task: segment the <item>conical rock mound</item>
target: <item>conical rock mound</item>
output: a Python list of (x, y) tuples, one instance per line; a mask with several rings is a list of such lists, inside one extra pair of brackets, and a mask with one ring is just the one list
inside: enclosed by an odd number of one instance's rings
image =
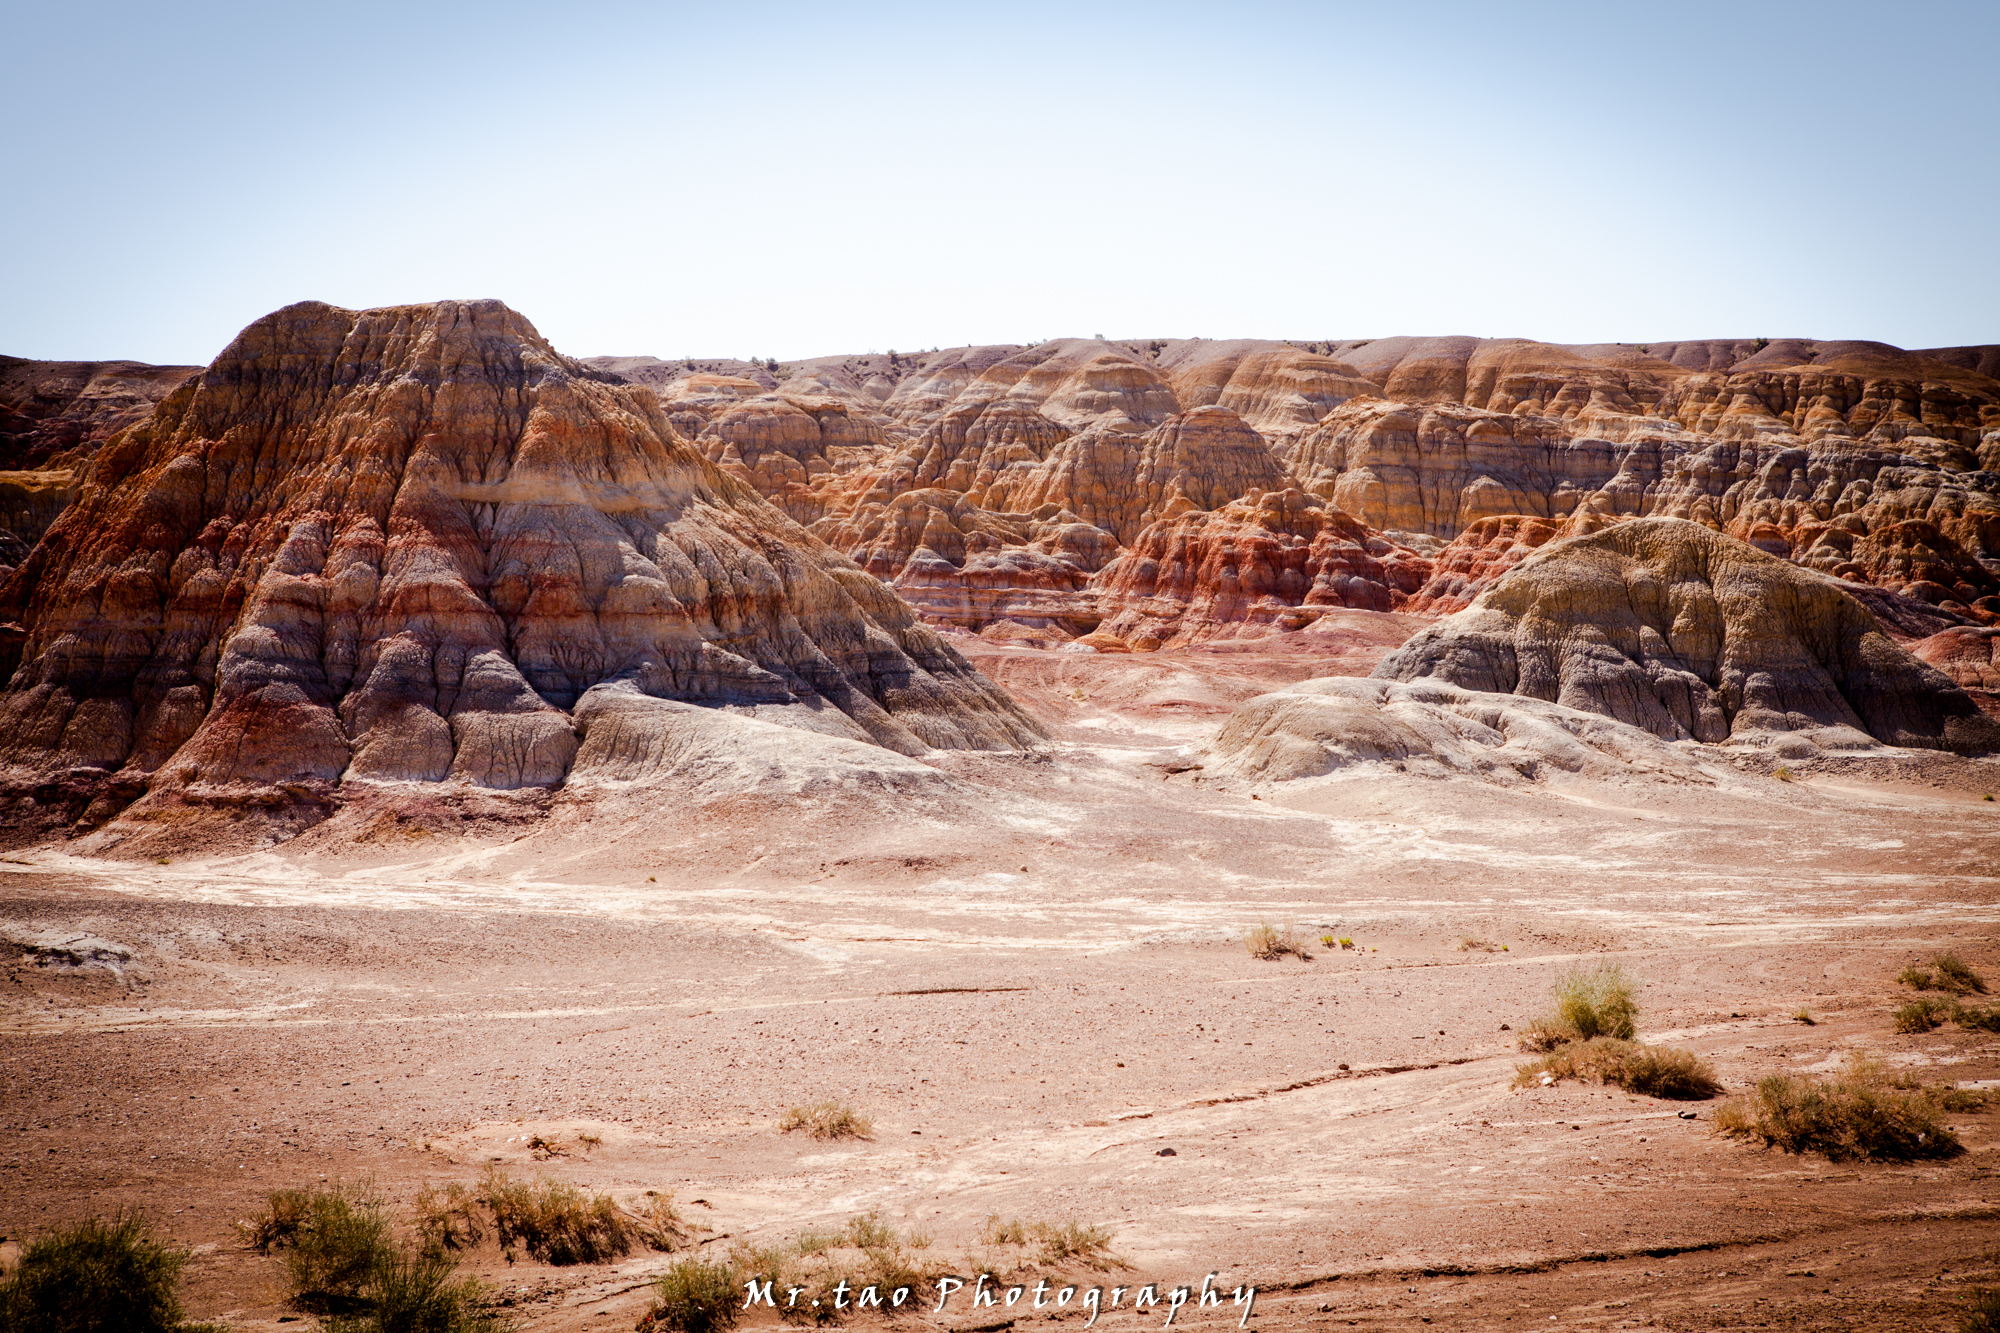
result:
[(1779, 733), (1778, 747), (1896, 745), (1984, 753), (2000, 750), (2000, 727), (1944, 675), (1894, 644), (1864, 607), (1834, 581), (1687, 520), (1652, 518), (1619, 523), (1590, 534), (1550, 543), (1519, 561), (1462, 611), (1423, 631), (1383, 661), (1374, 675), (1393, 682), (1433, 678), (1471, 690), (1527, 696), (1614, 718), (1664, 738), (1716, 742)]
[(74, 504), (0, 591), (0, 616), (21, 623), (20, 664), (0, 701), (0, 760), (15, 782), (106, 778), (97, 814), (149, 788), (448, 778), (494, 788), (558, 785), (596, 756), (614, 755), (619, 773), (650, 771), (638, 748), (670, 746), (671, 726), (631, 722), (661, 701), (713, 706), (914, 755), (928, 748), (1014, 748), (1039, 740), (1040, 728), (945, 644), (885, 587), (707, 460), (672, 429), (654, 393), (557, 354), (523, 317), (494, 300), (351, 311), (313, 302), (292, 306), (252, 324), (214, 363), (100, 452)]

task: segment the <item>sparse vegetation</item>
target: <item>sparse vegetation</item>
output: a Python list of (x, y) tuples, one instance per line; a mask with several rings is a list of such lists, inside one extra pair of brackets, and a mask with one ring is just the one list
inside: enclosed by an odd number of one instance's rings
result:
[(1470, 936), (1462, 937), (1457, 947), (1459, 952), (1471, 952), (1476, 951), (1489, 953), (1500, 951), (1502, 946), (1495, 943)]
[(1354, 941), (1349, 937), (1342, 937), (1338, 938), (1338, 944), (1341, 949), (1346, 950), (1353, 950), (1355, 947)]
[(479, 1201), (474, 1193), (462, 1183), (452, 1183), (442, 1188), (426, 1183), (419, 1191), (414, 1202), (415, 1226), (421, 1244), (428, 1250), (457, 1251), (471, 1248), (483, 1238), (484, 1230), (476, 1210)]
[(1955, 1004), (1952, 1011), (1952, 1020), (1964, 1029), (1991, 1032), (2000, 1032), (2000, 1005), (1983, 1008)]
[(1630, 1042), (1636, 1037), (1637, 984), (1618, 963), (1601, 963), (1591, 968), (1579, 963), (1560, 974), (1554, 986), (1552, 1012), (1529, 1023), (1521, 1044), (1525, 1050), (1550, 1051), (1565, 1043), (1608, 1037)]
[(1318, 938), (1323, 948), (1331, 948), (1335, 946), (1336, 942), (1336, 938), (1330, 934), (1321, 934)]
[(323, 1314), (353, 1312), (362, 1306), (362, 1290), (381, 1265), (393, 1255), (389, 1222), (380, 1196), (368, 1182), (276, 1191), (268, 1195), (264, 1209), (254, 1218), (236, 1225), (248, 1245), (262, 1252), (281, 1251), (292, 1289), (291, 1303), (297, 1308)]
[(1818, 1153), (1834, 1160), (1857, 1158), (1900, 1160), (1947, 1158), (1964, 1152), (1962, 1145), (1941, 1117), (1947, 1112), (1970, 1109), (1983, 1103), (1983, 1095), (1942, 1087), (1926, 1087), (1911, 1078), (1890, 1076), (1880, 1062), (1856, 1053), (1841, 1074), (1830, 1078), (1781, 1074), (1762, 1078), (1754, 1091), (1733, 1097), (1716, 1109), (1715, 1131), (1728, 1136), (1756, 1140), (1795, 1154)]
[(1949, 1002), (1926, 996), (1909, 1001), (1897, 1007), (1894, 1013), (1894, 1027), (1897, 1032), (1907, 1034), (1928, 1032), (1942, 1025), (1951, 1014), (1953, 1007)]
[(1788, 767), (1781, 765), (1776, 767), (1773, 773), (1773, 777), (1780, 781), (1787, 782), (1795, 781), (1795, 775)]
[(1293, 928), (1288, 926), (1281, 929), (1268, 923), (1263, 923), (1245, 932), (1244, 941), (1251, 956), (1262, 960), (1274, 961), (1289, 955), (1295, 956), (1302, 961), (1310, 961), (1311, 955)]
[(631, 1210), (639, 1223), (642, 1238), (649, 1248), (668, 1253), (686, 1243), (689, 1231), (674, 1203), (672, 1192), (647, 1191)]
[(1801, 1007), (1792, 1016), (1796, 1022), (1809, 1026), (1817, 1026), (1817, 1021), (1812, 1015), (1807, 1007)]
[(501, 1246), (510, 1248), (517, 1242), (533, 1256), (550, 1265), (605, 1262), (622, 1256), (632, 1249), (639, 1230), (608, 1195), (589, 1195), (576, 1186), (544, 1176), (531, 1183), (515, 1181), (497, 1167), (491, 1167), (482, 1181), (480, 1195), (492, 1214)]
[[(856, 1311), (859, 1291), (872, 1285), (890, 1309), (896, 1291), (905, 1287), (912, 1296), (945, 1271), (945, 1265), (924, 1255), (933, 1240), (921, 1232), (900, 1233), (873, 1212), (852, 1218), (842, 1229), (805, 1231), (788, 1243), (764, 1246), (738, 1245), (730, 1253), (739, 1291), (743, 1282), (772, 1283), (779, 1304), (778, 1315), (789, 1322), (833, 1323)], [(786, 1296), (795, 1287), (799, 1292), (796, 1304), (789, 1303)], [(844, 1298), (835, 1295), (843, 1281), (848, 1289)]]
[(689, 1258), (677, 1262), (654, 1282), (655, 1299), (638, 1326), (642, 1333), (652, 1330), (671, 1330), (675, 1333), (717, 1333), (735, 1325), (744, 1301), (735, 1270), (729, 1265)]
[(835, 1140), (843, 1138), (867, 1138), (872, 1135), (873, 1123), (871, 1118), (857, 1111), (848, 1103), (835, 1100), (825, 1100), (805, 1105), (795, 1105), (789, 1108), (781, 1120), (779, 1127), (781, 1132), (801, 1131), (814, 1140)]
[(46, 1232), (25, 1246), (14, 1269), (0, 1284), (0, 1333), (174, 1333), (184, 1327), (178, 1285), (186, 1255), (153, 1238), (145, 1221), (130, 1215), (112, 1219), (90, 1218)]
[(1914, 964), (1908, 966), (1898, 977), (1899, 983), (1918, 991), (1940, 991), (1960, 996), (1976, 993), (1985, 995), (1989, 989), (1982, 977), (1956, 954), (1948, 951), (1934, 955), (1929, 966)]
[(322, 1333), (502, 1333), (507, 1324), (487, 1307), (487, 1293), (476, 1279), (456, 1277), (456, 1260), (440, 1251), (426, 1250), (415, 1255), (381, 1254), (363, 1290), (363, 1308), (356, 1312), (331, 1317), (321, 1322)]
[(1515, 1086), (1526, 1087), (1568, 1079), (1614, 1085), (1639, 1094), (1666, 1099), (1694, 1100), (1716, 1096), (1722, 1089), (1709, 1065), (1691, 1052), (1674, 1048), (1652, 1047), (1607, 1036), (1586, 1041), (1562, 1043), (1542, 1058), (1517, 1066)]

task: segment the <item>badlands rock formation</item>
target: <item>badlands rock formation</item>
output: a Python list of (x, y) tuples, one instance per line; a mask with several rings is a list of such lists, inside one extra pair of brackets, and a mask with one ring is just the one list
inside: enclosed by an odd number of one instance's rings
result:
[(118, 431), (146, 419), (160, 400), (201, 368), (194, 366), (158, 366), (129, 361), (87, 362), (37, 361), (0, 355), (0, 470), (67, 470), (84, 460), (105, 440)]
[(93, 362), (36, 361), (0, 355), (0, 567), (10, 573), (74, 497), (75, 471), (113, 434), (148, 417), (158, 402), (199, 368), (190, 366), (155, 366), (131, 361)]
[(1096, 582), (1101, 603), (1111, 613), (1099, 630), (1140, 651), (1181, 645), (1230, 631), (1304, 628), (1335, 607), (1387, 611), (1405, 605), (1431, 568), (1426, 559), (1370, 530), (1340, 510), (1290, 489), (1253, 493), (1212, 511), (1191, 511), (1147, 526), (1130, 548), (1103, 569)]
[[(1397, 607), (1447, 613), (1549, 536), (1655, 514), (1689, 519), (1811, 568), (1935, 608), (1905, 619), (1911, 638), (1950, 624), (2000, 623), (2000, 358), (1988, 347), (1906, 352), (1880, 344), (1753, 340), (1564, 347), (1518, 339), (1396, 338), (1322, 343), (1061, 340), (1030, 348), (994, 347), (772, 363), (601, 358), (596, 364), (657, 384), (708, 456), (897, 587), (931, 619), (977, 629), (1003, 621), (1061, 635), (1134, 633), (1140, 646), (1298, 624), (1262, 598), (1198, 598), (1194, 614), (1138, 610), (1154, 586), (1114, 558), (1171, 545), (1188, 516), (1293, 487), (1347, 514), (1418, 559), (1440, 558), (1434, 579), (1414, 589), (1390, 583)], [(1274, 567), (1253, 576), (1271, 589), (1295, 582)]]
[(450, 780), (497, 789), (646, 779), (688, 761), (724, 713), (825, 735), (814, 754), (1026, 746), (1041, 730), (882, 585), (709, 461), (674, 430), (661, 397), (557, 354), (519, 314), (488, 300), (356, 312), (308, 302), (266, 317), (93, 460), (77, 499), (0, 591), (0, 616), (20, 624), (20, 665), (0, 702), (0, 764), (23, 800), (61, 803), (91, 796), (83, 823), (97, 823), (140, 796), (125, 818), (159, 820), (233, 799), (323, 801), (334, 783)]
[(1419, 633), (1380, 664), (1376, 678), (1405, 682), (1428, 678), (1480, 691), (1539, 699), (1618, 719), (1665, 739), (1713, 743), (1782, 733), (1780, 748), (1856, 748), (1880, 742), (1969, 753), (2000, 751), (2000, 727), (1944, 676), (1891, 642), (1868, 611), (1834, 581), (1686, 520), (1644, 518), (1544, 545), (1491, 584), (1468, 608)]

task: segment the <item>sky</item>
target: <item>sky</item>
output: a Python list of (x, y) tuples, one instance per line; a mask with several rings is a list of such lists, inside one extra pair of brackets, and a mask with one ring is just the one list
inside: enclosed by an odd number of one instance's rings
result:
[(0, 0), (11, 52), (0, 112), (13, 152), (0, 229), (0, 353), (41, 358), (206, 363), (253, 318), (300, 299), (357, 307), (498, 296), (570, 355), (798, 357), (1070, 336), (1349, 339), (1428, 333), (1612, 343), (1755, 336), (1875, 339), (1908, 347), (2000, 342), (2000, 2), (1371, 3), (649, 4), (606, 2), (95, 3)]

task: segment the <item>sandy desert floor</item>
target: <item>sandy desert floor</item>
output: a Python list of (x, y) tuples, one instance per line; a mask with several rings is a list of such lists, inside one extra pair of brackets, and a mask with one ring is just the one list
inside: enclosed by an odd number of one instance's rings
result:
[[(969, 645), (979, 664), (1057, 731), (1045, 754), (936, 756), (948, 789), (931, 802), (808, 809), (748, 800), (711, 806), (383, 793), (301, 839), (252, 853), (132, 863), (29, 848), (0, 859), (0, 1230), (15, 1241), (56, 1220), (133, 1206), (193, 1249), (192, 1306), (242, 1329), (290, 1326), (277, 1261), (243, 1250), (230, 1226), (276, 1187), (370, 1176), (401, 1207), (423, 1182), (474, 1181), (491, 1161), (627, 1196), (671, 1190), (705, 1248), (778, 1238), (872, 1210), (962, 1256), (989, 1215), (1105, 1224), (1127, 1266), (1086, 1282), (1257, 1285), (1252, 1327), (1947, 1328), (1967, 1287), (2000, 1284), (2000, 1106), (1958, 1117), (1965, 1156), (1917, 1165), (1835, 1164), (1756, 1149), (1709, 1132), (1714, 1104), (1658, 1101), (1589, 1085), (1511, 1091), (1518, 1031), (1573, 960), (1615, 958), (1644, 980), (1642, 1036), (1698, 1051), (1734, 1089), (1776, 1070), (1829, 1070), (1860, 1049), (1942, 1081), (2000, 1086), (2000, 1039), (1987, 1032), (1893, 1033), (1902, 966), (1946, 946), (2000, 975), (2000, 763), (1906, 754), (1799, 765), (1791, 782), (1743, 755), (1723, 783), (1494, 786), (1403, 777), (1235, 787), (1173, 762), (1245, 697), (1307, 675), (1365, 670), (1400, 630), (1359, 616), (1306, 652), (1218, 648), (1125, 658)], [(491, 1241), (471, 1259), (527, 1331), (630, 1328), (668, 1255), (565, 1268), (506, 1261)], [(839, 1097), (876, 1117), (873, 1138), (828, 1145), (777, 1130), (788, 1105)], [(1356, 940), (1303, 961), (1252, 959), (1241, 933), (1265, 920)], [(979, 1330), (1084, 1316), (1021, 1306), (974, 1312), (960, 1299), (892, 1322)], [(1098, 1321), (1114, 1331), (1162, 1321), (1121, 1307)], [(531, 1161), (529, 1135), (570, 1146), (567, 1156)], [(1176, 1323), (1235, 1326), (1228, 1304)]]

